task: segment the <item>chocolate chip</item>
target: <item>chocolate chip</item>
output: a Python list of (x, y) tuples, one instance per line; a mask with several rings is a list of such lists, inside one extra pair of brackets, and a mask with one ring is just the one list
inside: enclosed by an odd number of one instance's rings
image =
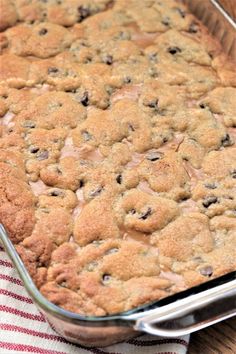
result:
[(62, 172), (57, 166), (55, 170), (58, 175), (62, 175)]
[(158, 104), (159, 100), (157, 99), (149, 102), (148, 102), (147, 106), (151, 108), (153, 108), (157, 109), (158, 108)]
[(152, 211), (152, 210), (149, 206), (147, 210), (147, 211), (141, 214), (139, 218), (140, 219), (145, 220), (151, 215)]
[(131, 209), (131, 211), (130, 209), (128, 213), (132, 215), (133, 215), (137, 212), (136, 211), (135, 209)]
[(90, 10), (87, 8), (83, 6), (80, 6), (78, 9), (78, 11), (80, 15), (80, 20), (82, 20), (86, 18), (90, 15)]
[(208, 54), (211, 59), (215, 58), (214, 57), (214, 53), (209, 52)]
[(123, 31), (121, 31), (113, 38), (123, 40), (130, 40), (131, 38), (131, 37), (130, 33), (126, 31), (127, 32)]
[(170, 22), (170, 18), (168, 17), (164, 17), (162, 21), (162, 24), (166, 25), (164, 26), (169, 26)]
[(157, 61), (157, 53), (152, 53), (148, 55), (149, 60), (156, 63)]
[(197, 33), (198, 31), (198, 24), (196, 22), (192, 22), (190, 25), (188, 32), (191, 33)]
[(203, 103), (200, 103), (199, 106), (201, 109), (205, 109), (206, 107), (207, 106)]
[(122, 182), (122, 176), (120, 173), (118, 176), (117, 174), (116, 180), (118, 184), (121, 184)]
[(83, 133), (82, 131), (82, 134), (84, 141), (88, 141), (91, 140), (92, 136), (88, 131), (84, 131)]
[(128, 76), (124, 78), (123, 81), (123, 82), (127, 84), (132, 82), (132, 79)]
[(104, 57), (103, 60), (107, 65), (111, 65), (113, 62), (113, 56), (109, 55), (108, 55)]
[(217, 187), (215, 183), (206, 183), (205, 186), (207, 189), (216, 189)]
[(28, 128), (32, 128), (32, 129), (36, 127), (36, 123), (32, 121), (28, 120), (23, 123), (23, 127)]
[(38, 33), (40, 36), (45, 35), (49, 32), (48, 31), (46, 28), (42, 28)]
[(184, 195), (182, 196), (181, 196), (179, 200), (182, 202), (183, 201), (185, 201), (189, 199), (191, 197), (188, 195)]
[(159, 74), (158, 73), (155, 67), (150, 67), (148, 70), (149, 75), (153, 78), (157, 78)]
[(105, 86), (106, 92), (110, 95), (112, 95), (113, 91), (114, 93), (114, 88), (109, 85), (107, 85)]
[(206, 266), (200, 269), (200, 273), (204, 276), (206, 276), (210, 277), (213, 273), (213, 268), (210, 266)]
[(59, 285), (64, 288), (67, 288), (67, 282), (66, 281), (62, 281)]
[(37, 156), (37, 158), (39, 161), (43, 160), (48, 159), (49, 155), (49, 154), (47, 150), (42, 150)]
[(89, 105), (89, 100), (88, 93), (89, 92), (85, 91), (80, 101), (83, 106), (85, 106), (85, 107)]
[(181, 52), (183, 51), (178, 47), (170, 47), (169, 46), (168, 51), (171, 55), (174, 55)]
[(236, 169), (234, 169), (233, 171), (232, 169), (232, 172), (229, 173), (231, 174), (232, 178), (236, 179)]
[(111, 275), (109, 274), (105, 274), (102, 276), (102, 280), (103, 284), (108, 284), (106, 283), (110, 282), (111, 278)]
[(156, 161), (162, 159), (164, 154), (161, 152), (155, 151), (151, 151), (147, 153), (146, 158), (148, 160), (153, 161), (151, 162)]
[(31, 147), (30, 150), (30, 152), (34, 154), (38, 152), (40, 149), (37, 147)]
[(101, 186), (96, 189), (90, 192), (90, 196), (92, 197), (96, 197), (97, 196), (101, 193), (104, 188), (104, 187)]
[(61, 196), (59, 197), (64, 197), (65, 195), (63, 191), (62, 193), (62, 191), (58, 189), (54, 189), (54, 190), (49, 192), (49, 195), (54, 197)]
[(120, 250), (117, 248), (113, 248), (109, 249), (109, 250), (105, 252), (105, 255), (113, 254), (118, 252)]
[(176, 8), (176, 10), (180, 15), (182, 18), (185, 18), (186, 14), (185, 11), (180, 8)]
[(168, 142), (168, 138), (167, 137), (163, 137), (162, 142), (164, 143)]
[(79, 182), (79, 188), (82, 188), (84, 186), (84, 182), (85, 181), (81, 180)]
[(214, 196), (210, 197), (205, 198), (205, 199), (202, 204), (205, 208), (207, 208), (212, 204), (214, 204), (218, 202), (218, 198)]
[(234, 142), (232, 141), (230, 135), (227, 133), (221, 140), (221, 144), (225, 147), (227, 147), (233, 145)]
[(79, 43), (81, 44), (77, 47), (81, 47), (79, 46), (84, 47), (89, 47), (89, 44), (86, 42), (84, 41)]
[(230, 200), (234, 200), (234, 197), (233, 196), (225, 195), (223, 197)]
[(130, 131), (134, 132), (135, 130), (135, 129), (132, 124), (129, 123), (128, 126), (129, 131)]
[(73, 88), (75, 89), (69, 89), (65, 91), (67, 92), (76, 93), (77, 91), (77, 89)]
[(51, 74), (58, 73), (59, 69), (55, 67), (49, 67), (48, 70), (48, 74)]
[(92, 57), (91, 56), (87, 56), (84, 60), (84, 63), (88, 63), (92, 62)]

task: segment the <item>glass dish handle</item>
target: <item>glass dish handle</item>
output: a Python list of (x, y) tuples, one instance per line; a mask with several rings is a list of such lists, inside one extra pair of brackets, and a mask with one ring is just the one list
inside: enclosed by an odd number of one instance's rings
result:
[[(165, 306), (154, 309), (145, 314), (140, 313), (135, 320), (134, 329), (158, 336), (167, 337), (177, 337), (191, 333), (199, 330), (236, 315), (236, 279), (229, 282), (204, 291), (198, 294), (195, 294)], [(132, 315), (128, 318), (131, 319)]]

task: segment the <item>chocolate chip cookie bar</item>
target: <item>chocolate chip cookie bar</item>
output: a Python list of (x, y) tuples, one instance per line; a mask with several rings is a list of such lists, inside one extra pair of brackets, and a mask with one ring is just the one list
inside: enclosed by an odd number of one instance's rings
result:
[(225, 56), (219, 43), (210, 36), (207, 30), (188, 10), (180, 0), (164, 0), (0, 0), (0, 11), (0, 158), (0, 219), (41, 293), (56, 305), (83, 315), (106, 315), (125, 311), (168, 296), (227, 273), (236, 269), (236, 80), (235, 62)]

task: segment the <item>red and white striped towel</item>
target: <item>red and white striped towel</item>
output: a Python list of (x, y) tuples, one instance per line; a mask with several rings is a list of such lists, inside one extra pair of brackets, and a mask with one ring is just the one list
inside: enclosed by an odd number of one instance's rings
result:
[(0, 245), (0, 354), (28, 353), (57, 354), (73, 354), (77, 353), (82, 354), (88, 353), (103, 354), (109, 353), (112, 354), (155, 354), (159, 353), (164, 354), (186, 354), (188, 345), (188, 336), (177, 339), (162, 339), (147, 335), (142, 335), (129, 341), (104, 348), (86, 348), (79, 345), (71, 344), (54, 332), (32, 302), (25, 290), (17, 273), (5, 252)]

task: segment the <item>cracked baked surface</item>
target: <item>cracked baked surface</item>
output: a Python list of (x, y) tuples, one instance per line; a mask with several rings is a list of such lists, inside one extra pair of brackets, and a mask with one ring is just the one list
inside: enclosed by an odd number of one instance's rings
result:
[(0, 219), (39, 289), (49, 300), (68, 310), (87, 315), (105, 315), (124, 311), (170, 295), (236, 269), (236, 81), (235, 64), (222, 53), (221, 47), (180, 1), (144, 0), (49, 0), (43, 1), (1, 0), (0, 69)]

